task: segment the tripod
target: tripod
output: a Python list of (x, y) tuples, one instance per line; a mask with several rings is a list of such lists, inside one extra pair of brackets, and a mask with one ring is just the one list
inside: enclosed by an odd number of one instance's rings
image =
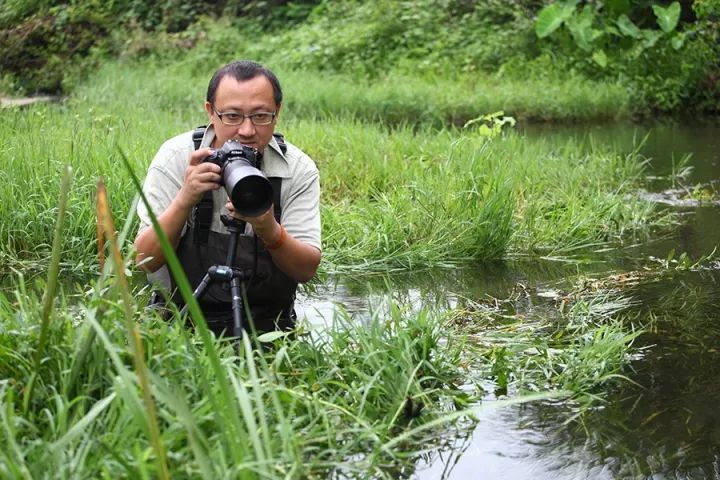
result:
[[(233, 328), (233, 334), (237, 339), (237, 349), (239, 355), (243, 331), (243, 299), (242, 292), (244, 283), (253, 276), (253, 272), (248, 272), (234, 266), (239, 235), (244, 232), (246, 223), (227, 215), (221, 215), (221, 220), (230, 233), (226, 264), (211, 266), (193, 293), (193, 297), (199, 301), (214, 281), (229, 282), (232, 296)], [(180, 312), (181, 318), (186, 314), (188, 307), (187, 303)]]

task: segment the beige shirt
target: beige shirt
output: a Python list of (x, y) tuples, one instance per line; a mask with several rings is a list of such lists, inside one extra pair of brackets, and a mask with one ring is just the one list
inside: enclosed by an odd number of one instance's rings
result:
[[(282, 177), (281, 196), (281, 222), (288, 233), (296, 239), (321, 250), (321, 231), (319, 201), (320, 196), (319, 173), (314, 161), (294, 145), (287, 143), (287, 152), (283, 155), (274, 137), (263, 152), (262, 171), (267, 177)], [(144, 182), (143, 190), (155, 215), (159, 215), (167, 209), (181, 188), (190, 157), (194, 149), (191, 130), (167, 141), (162, 145), (152, 161)], [(223, 187), (213, 191), (214, 209), (211, 230), (222, 233), (227, 233), (226, 227), (221, 223), (220, 215), (227, 212), (225, 205), (229, 197)], [(137, 210), (140, 220), (140, 230), (152, 224), (145, 203), (139, 202)], [(169, 278), (165, 266), (149, 277), (151, 281), (159, 280), (164, 286), (169, 287)], [(201, 148), (211, 146), (215, 135), (213, 128), (209, 125), (201, 143)], [(246, 233), (252, 233), (251, 225), (247, 224)], [(182, 234), (188, 226), (187, 222)]]

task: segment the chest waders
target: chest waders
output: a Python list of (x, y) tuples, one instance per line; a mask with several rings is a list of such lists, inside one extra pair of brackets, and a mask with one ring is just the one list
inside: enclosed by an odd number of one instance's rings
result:
[[(295, 319), (294, 303), (297, 286), (296, 282), (275, 266), (270, 254), (254, 234), (237, 236), (234, 267), (244, 272), (243, 293), (246, 303), (247, 320), (243, 326), (251, 324), (259, 331), (293, 328)], [(201, 201), (195, 206), (189, 219), (185, 234), (181, 239), (176, 251), (181, 264), (193, 290), (199, 286), (211, 267), (215, 265), (226, 265), (231, 234), (216, 232), (210, 229), (214, 211), (222, 207), (214, 204), (212, 192), (206, 192)], [(210, 285), (199, 299), (199, 303), (210, 329), (218, 335), (232, 332), (233, 317), (231, 288), (227, 282), (215, 282)], [(273, 189), (274, 215), (279, 224), (281, 216), (280, 196), (283, 180), (278, 177), (268, 177)], [(196, 151), (200, 146), (206, 127), (198, 127), (193, 133), (193, 140)], [(183, 300), (171, 275), (173, 299), (178, 306), (183, 306)], [(275, 134), (276, 140), (284, 154), (287, 148), (282, 135)]]

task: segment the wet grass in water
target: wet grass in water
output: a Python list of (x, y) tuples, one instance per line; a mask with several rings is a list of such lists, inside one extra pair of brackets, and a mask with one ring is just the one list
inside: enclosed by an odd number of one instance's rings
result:
[[(554, 328), (547, 324), (485, 329), (481, 340), (466, 336), (467, 329), (446, 322), (443, 315), (426, 311), (406, 315), (399, 304), (361, 324), (340, 314), (330, 329), (320, 334), (300, 330), (297, 337), (281, 337), (265, 347), (253, 348), (246, 336), (241, 356), (236, 358), (232, 342), (214, 339), (209, 345), (197, 335), (153, 317), (139, 313), (134, 314), (148, 369), (150, 390), (156, 402), (159, 427), (171, 477), (325, 478), (341, 471), (352, 478), (385, 477), (394, 467), (415, 461), (419, 452), (432, 449), (448, 423), (473, 413), (463, 409), (476, 403), (484, 391), (458, 388), (471, 378), (480, 384), (502, 385), (504, 374), (509, 397), (522, 401), (548, 397), (523, 397), (529, 392), (559, 392), (577, 399), (602, 394), (626, 356), (632, 335), (622, 329), (620, 319), (596, 300), (594, 308), (576, 307), (554, 331), (564, 335), (537, 335)], [(34, 399), (24, 414), (19, 401), (33, 365), (16, 359), (32, 357), (37, 345), (38, 325), (27, 320), (38, 301), (30, 291), (21, 305), (6, 296), (0, 302), (3, 328), (0, 358), (2, 408), (0, 438), (9, 448), (0, 453), (0, 468), (4, 475), (33, 478), (49, 470), (61, 476), (100, 476), (112, 473), (130, 477), (160, 475), (147, 428), (148, 411), (143, 403), (124, 324), (125, 309), (112, 283), (98, 284), (94, 295), (76, 308), (58, 308)], [(227, 396), (216, 373), (212, 352), (216, 351), (222, 374), (229, 382), (231, 395)], [(77, 361), (83, 361), (71, 395), (66, 387)], [(88, 331), (96, 332), (96, 341), (86, 342)], [(87, 349), (82, 358), (72, 353), (79, 348)], [(468, 322), (467, 311), (455, 314)]]
[[(231, 396), (225, 396), (215, 375), (209, 348), (178, 326), (171, 327), (156, 318), (146, 317), (138, 327), (150, 372), (150, 384), (157, 403), (160, 426), (172, 476), (216, 478), (220, 476), (305, 478), (309, 475), (323, 475), (344, 462), (361, 471), (376, 471), (381, 464), (393, 463), (394, 452), (380, 449), (399, 429), (411, 428), (418, 422), (413, 405), (428, 405), (422, 421), (443, 411), (432, 406), (442, 398), (461, 395), (451, 385), (460, 373), (454, 363), (456, 347), (439, 346), (440, 326), (427, 317), (409, 321), (398, 317), (389, 320), (375, 319), (371, 328), (337, 329), (325, 336), (278, 340), (273, 348), (253, 349), (246, 338), (242, 358), (234, 357), (232, 343), (214, 341), (211, 348), (218, 349), (222, 371), (231, 384)], [(15, 360), (35, 351), (37, 327), (12, 321), (28, 315), (3, 299), (2, 389), (3, 444), (11, 447), (4, 451), (0, 466), (6, 475), (34, 477), (48, 471), (70, 476), (95, 476), (118, 471), (124, 476), (159, 475), (146, 430), (147, 409), (142, 402), (135, 375), (130, 372), (131, 353), (126, 349), (121, 319), (125, 315), (122, 303), (97, 297), (81, 307), (76, 317), (60, 313), (31, 407), (23, 415), (19, 400), (32, 364)], [(77, 396), (66, 396), (63, 390), (73, 366), (75, 346), (85, 343), (87, 362), (76, 381)], [(97, 334), (97, 342), (83, 343), (88, 329), (79, 326), (90, 326)], [(105, 358), (102, 364), (90, 361)], [(6, 316), (9, 309), (17, 315)]]
[[(245, 335), (239, 357), (232, 341), (212, 339), (201, 317), (196, 318), (199, 336), (142, 311), (129, 296), (123, 277), (127, 258), (121, 258), (106, 206), (101, 216), (112, 253), (114, 274), (109, 261), (88, 299), (70, 308), (61, 302), (46, 336), (48, 347), (39, 352), (35, 312), (41, 300), (20, 281), (15, 298), (0, 296), (1, 341), (0, 437), (7, 448), (0, 455), (0, 471), (9, 477), (34, 478), (50, 471), (60, 476), (195, 477), (269, 478), (391, 477), (397, 466), (412, 463), (419, 453), (433, 447), (436, 433), (448, 423), (473, 413), (465, 409), (483, 393), (460, 388), (473, 368), (488, 380), (502, 385), (499, 355), (510, 343), (498, 340), (478, 356), (468, 356), (466, 331), (453, 328), (439, 312), (425, 311), (408, 314), (397, 304), (361, 325), (342, 315), (321, 335), (298, 331), (295, 335), (277, 336), (272, 345), (254, 347)], [(522, 340), (514, 343), (523, 347), (509, 356), (525, 361), (522, 391), (541, 391), (540, 396), (513, 395), (513, 402), (537, 400), (553, 395), (571, 396), (594, 395), (597, 388), (613, 380), (618, 348), (626, 353), (630, 337), (610, 325), (605, 333), (600, 324), (618, 310), (595, 306), (567, 316), (562, 343), (566, 345), (563, 357), (532, 353)], [(29, 379), (36, 374), (35, 393), (23, 409), (22, 399)], [(598, 357), (610, 358), (608, 369), (597, 371)], [(589, 331), (583, 324), (598, 326), (592, 340), (583, 339)], [(42, 368), (36, 371), (30, 359), (42, 354)], [(540, 352), (540, 342), (531, 343)]]

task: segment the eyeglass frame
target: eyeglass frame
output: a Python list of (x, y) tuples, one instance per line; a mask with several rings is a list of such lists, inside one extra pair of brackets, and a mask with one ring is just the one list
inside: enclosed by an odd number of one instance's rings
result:
[[(249, 118), (252, 124), (256, 126), (266, 126), (271, 124), (276, 117), (278, 111), (267, 112), (263, 111), (259, 112), (255, 112), (250, 114), (244, 114), (239, 112), (231, 111), (222, 112), (218, 112), (213, 105), (212, 109), (215, 114), (219, 117), (222, 124), (228, 126), (238, 126), (243, 124), (245, 120)], [(228, 114), (233, 114), (238, 115), (244, 117), (237, 123), (228, 124), (222, 117)], [(258, 115), (266, 115), (268, 114), (272, 115), (270, 121), (266, 123), (255, 123), (254, 117)]]

